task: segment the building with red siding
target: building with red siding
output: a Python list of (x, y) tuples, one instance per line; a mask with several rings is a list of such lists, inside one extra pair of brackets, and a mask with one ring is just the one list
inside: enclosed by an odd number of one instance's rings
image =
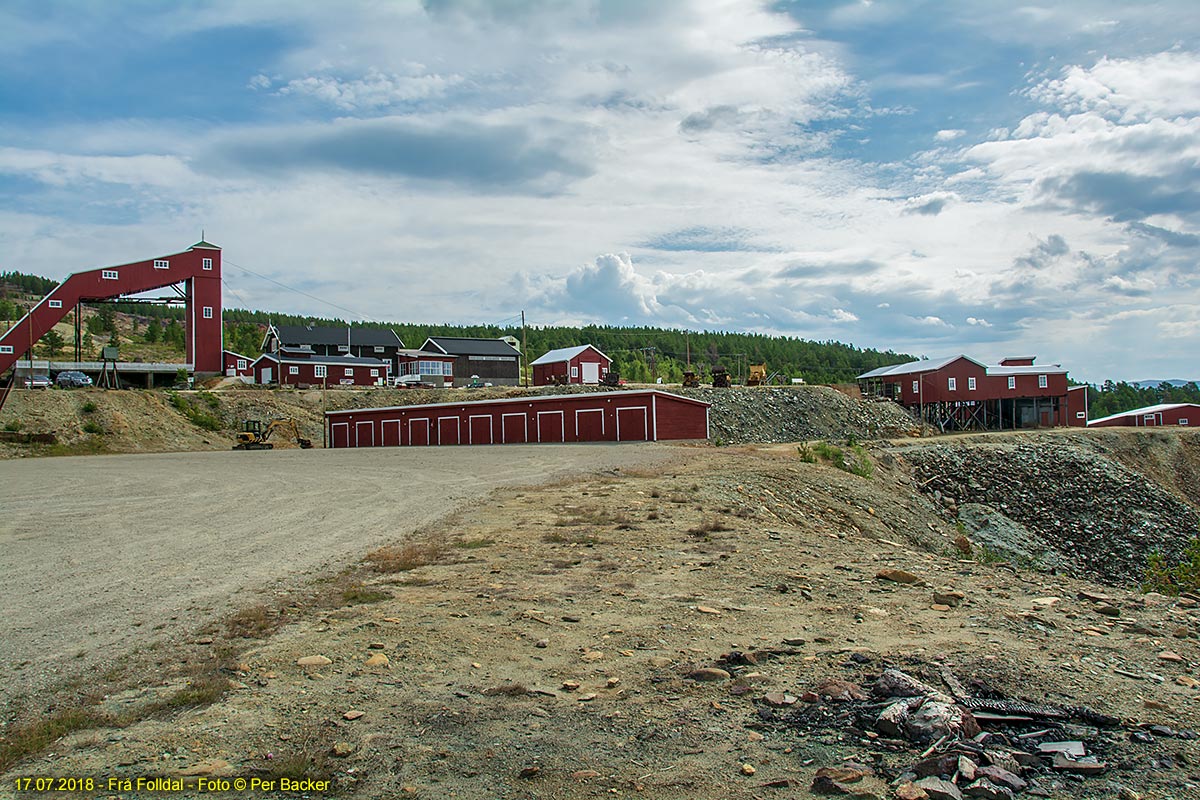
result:
[(362, 386), (385, 385), (389, 382), (391, 362), (377, 359), (342, 356), (322, 356), (309, 353), (303, 354), (290, 354), (286, 349), (276, 353), (264, 353), (253, 363), (252, 370), (256, 384), (290, 386)]
[(533, 370), (533, 382), (535, 386), (575, 384), (598, 384), (610, 369), (612, 360), (591, 344), (551, 350), (529, 363)]
[(222, 355), (223, 359), (223, 374), (228, 377), (253, 377), (253, 372), (252, 367), (255, 360), (244, 355), (232, 351), (224, 350)]
[(709, 403), (655, 390), (639, 390), (554, 396), (526, 397), (459, 403), (446, 403), (326, 412), (326, 441), (333, 447), (413, 446), (642, 441), (707, 439)]
[(1186, 427), (1200, 424), (1200, 404), (1159, 404), (1131, 410), (1089, 421), (1088, 427), (1130, 426), (1143, 427), (1176, 426)]
[[(1035, 365), (1033, 356), (1006, 358), (996, 365), (988, 365), (963, 354), (935, 361), (923, 360), (876, 369), (859, 376), (858, 380), (864, 395), (891, 399), (910, 409), (915, 415), (942, 430), (995, 429), (1065, 426), (1072, 422), (1071, 394), (1068, 390), (1068, 371), (1060, 365)], [(1086, 419), (1086, 393), (1076, 393), (1078, 403), (1082, 403)]]

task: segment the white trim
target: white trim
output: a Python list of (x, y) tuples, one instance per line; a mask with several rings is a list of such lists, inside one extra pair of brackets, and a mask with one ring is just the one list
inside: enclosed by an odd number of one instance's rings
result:
[(52, 299), (48, 301), (48, 308), (62, 308), (62, 301), (58, 299)]
[(13, 346), (9, 345), (0, 345), (0, 354), (12, 354), (14, 351)]
[(102, 270), (101, 275), (102, 279), (107, 280), (119, 280), (119, 272), (116, 270)]
[(976, 382), (976, 376), (968, 376), (968, 391), (975, 391), (977, 387)]
[(456, 427), (456, 440), (455, 445), (461, 445), (461, 418), (456, 415), (450, 416), (437, 417), (437, 423), (438, 445), (441, 446), (443, 444), (441, 435), (442, 429), (442, 422), (448, 420), (454, 420)]
[(956, 377), (950, 376), (949, 375), (947, 383), (947, 391), (957, 391), (956, 384)]
[(632, 406), (630, 407), (619, 407), (615, 409), (616, 427), (616, 441), (622, 441), (620, 433), (620, 412), (635, 410), (642, 412), (643, 418), (643, 441), (649, 441), (649, 423), (650, 413), (646, 406)]
[(355, 377), (355, 372), (354, 367), (345, 367), (344, 370), (343, 377)]
[(1016, 377), (1010, 375), (1007, 379), (1007, 388), (1010, 390), (1016, 390)]
[(288, 366), (288, 375), (299, 375), (299, 366)]
[(1179, 418), (1177, 425), (1182, 426), (1189, 426), (1189, 418)]
[(314, 378), (327, 378), (327, 372), (326, 365), (322, 364), (313, 364), (314, 372)]
[(565, 442), (565, 410), (560, 410), (556, 411), (537, 411), (537, 426), (538, 442), (541, 443), (541, 431), (540, 420), (543, 415), (551, 416), (552, 415), (558, 415), (560, 418), (560, 437), (559, 442)]
[(170, 264), (169, 260), (163, 259), (157, 259), (153, 261), (153, 268), (157, 270), (165, 270), (170, 268)]
[(235, 368), (236, 370), (241, 371), (248, 369), (248, 360), (244, 358), (240, 358), (235, 360), (236, 365)]
[(210, 306), (204, 306), (202, 311), (202, 315), (203, 319), (213, 319), (213, 308)]
[(648, 439), (652, 441), (657, 441), (657, 417), (656, 396), (651, 396), (651, 430)]
[(202, 270), (213, 270), (213, 258), (202, 258)]
[(476, 444), (473, 439), (473, 429), (470, 421), (477, 419), (486, 419), (489, 425), (488, 440), (486, 444), (494, 444), (494, 415), (490, 414), (482, 415), (468, 415), (468, 444)]
[(368, 426), (371, 433), (370, 440), (370, 444), (366, 445), (367, 446), (374, 447), (374, 431), (375, 427), (373, 421), (356, 421), (355, 428), (355, 447), (365, 446), (360, 443), (360, 432), (361, 426), (366, 425)]
[(518, 416), (523, 419), (524, 434), (522, 443), (528, 443), (528, 415), (524, 412), (515, 412), (511, 413), (501, 413), (502, 443), (506, 444), (508, 443), (505, 436), (505, 429), (504, 418)]
[(414, 422), (424, 422), (425, 424), (427, 434), (426, 437), (426, 445), (432, 444), (430, 435), (431, 433), (430, 418), (413, 418), (408, 420), (409, 445), (414, 447), (413, 443), (412, 428)]
[(1048, 376), (1045, 374), (1038, 374), (1038, 388), (1045, 389), (1043, 388), (1048, 388)]
[(574, 379), (579, 377), (579, 368), (575, 365), (571, 365), (571, 378)]
[(575, 432), (576, 440), (580, 440), (579, 423), (579, 418), (581, 414), (590, 413), (598, 413), (601, 417), (601, 433), (603, 437), (606, 433), (605, 426), (605, 417), (603, 408), (596, 408), (592, 409), (575, 409)]
[(331, 423), (331, 436), (330, 440), (331, 446), (336, 447), (336, 441), (337, 437), (336, 430), (339, 426), (346, 428), (346, 446), (350, 447), (349, 422), (345, 423)]
[[(470, 406), (511, 405), (518, 402), (534, 401), (541, 403), (552, 401), (578, 401), (590, 402), (588, 393), (576, 394), (551, 395), (469, 401)], [(608, 403), (612, 398), (621, 399), (629, 397), (661, 394), (673, 400), (709, 408), (711, 404), (684, 396), (653, 389), (636, 389), (602, 393)], [(328, 415), (352, 414), (365, 412), (390, 411), (398, 409), (411, 410), (417, 408), (429, 409), (443, 407), (463, 407), (463, 402), (448, 402), (402, 406), (380, 407), (357, 409), (349, 409), (327, 412)], [(531, 407), (536, 403), (530, 402), (527, 404)]]
[(387, 425), (392, 424), (396, 426), (396, 446), (402, 445), (402, 435), (401, 420), (397, 419), (381, 420), (381, 446), (393, 446), (386, 443), (387, 438), (386, 434), (387, 430)]

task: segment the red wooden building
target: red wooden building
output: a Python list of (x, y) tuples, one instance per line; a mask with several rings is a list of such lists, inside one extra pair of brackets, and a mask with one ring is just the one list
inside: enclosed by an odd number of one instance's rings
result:
[(253, 364), (255, 359), (232, 351), (224, 350), (222, 355), (223, 357), (223, 374), (228, 377), (249, 377), (253, 376)]
[(377, 359), (342, 356), (320, 356), (308, 353), (292, 355), (285, 349), (277, 353), (267, 353), (260, 356), (251, 366), (256, 384), (290, 386), (304, 385), (313, 386), (361, 386), (386, 385), (389, 379), (391, 362)]
[(1087, 422), (1088, 427), (1126, 426), (1145, 427), (1172, 426), (1189, 426), (1200, 425), (1200, 404), (1160, 404), (1131, 410)]
[(326, 412), (326, 440), (331, 447), (405, 446), (540, 443), (648, 441), (708, 438), (708, 403), (655, 390), (638, 390), (587, 394), (515, 398), (459, 403), (446, 403)]
[[(1034, 365), (1034, 357), (1005, 358), (998, 365), (987, 365), (963, 354), (936, 361), (924, 360), (875, 369), (858, 377), (864, 395), (890, 398), (907, 407), (923, 419), (943, 430), (994, 429), (1065, 426), (1073, 421), (1067, 370), (1059, 365)], [(1079, 402), (1086, 404), (1086, 393), (1076, 393)]]
[(612, 360), (591, 344), (551, 350), (529, 363), (533, 370), (533, 383), (537, 386), (564, 384), (598, 384), (610, 369)]

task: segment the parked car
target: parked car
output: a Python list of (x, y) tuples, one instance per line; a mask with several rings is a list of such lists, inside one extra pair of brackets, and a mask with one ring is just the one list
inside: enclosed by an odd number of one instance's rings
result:
[(23, 382), (24, 387), (28, 389), (41, 389), (48, 388), (53, 384), (48, 375), (33, 375), (24, 377)]
[(57, 384), (59, 387), (70, 388), (92, 386), (93, 382), (89, 376), (79, 371), (65, 371), (58, 374), (57, 379)]

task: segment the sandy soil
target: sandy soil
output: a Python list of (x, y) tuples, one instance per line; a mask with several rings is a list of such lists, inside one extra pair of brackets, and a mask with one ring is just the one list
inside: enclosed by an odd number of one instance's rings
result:
[(384, 450), (223, 452), (58, 458), (0, 462), (0, 619), (4, 619), (0, 665), (0, 706), (133, 650), (182, 635), (206, 620), (304, 579), (335, 570), (381, 543), (397, 541), (431, 521), (487, 496), (494, 488), (544, 482), (577, 473), (654, 465), (688, 451), (653, 445), (568, 445)]

